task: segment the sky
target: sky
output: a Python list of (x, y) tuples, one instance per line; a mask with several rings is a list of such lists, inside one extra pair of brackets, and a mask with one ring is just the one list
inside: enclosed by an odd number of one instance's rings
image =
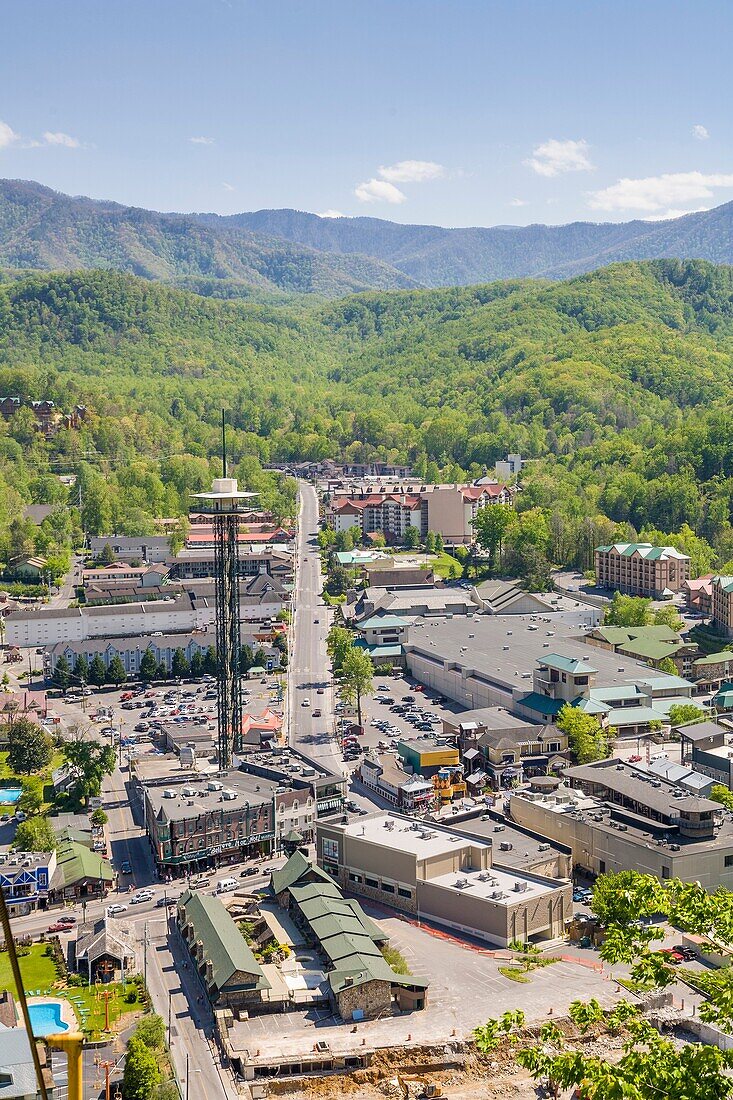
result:
[(167, 0), (0, 0), (3, 49), (0, 55), (0, 177), (33, 179), (58, 190), (160, 210), (228, 213), (287, 206), (330, 216), (372, 216), (400, 222), (452, 226), (658, 219), (715, 206), (733, 199), (733, 115), (730, 110), (729, 74), (733, 5), (726, 0)]

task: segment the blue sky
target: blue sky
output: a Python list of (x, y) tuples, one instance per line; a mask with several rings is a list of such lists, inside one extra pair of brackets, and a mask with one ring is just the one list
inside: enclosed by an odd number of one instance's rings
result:
[(657, 218), (733, 200), (733, 121), (730, 110), (729, 72), (733, 6), (726, 0), (212, 0), (28, 0), (3, 4), (0, 80), (0, 176), (37, 180), (58, 190), (163, 210), (235, 212), (278, 206), (452, 226)]

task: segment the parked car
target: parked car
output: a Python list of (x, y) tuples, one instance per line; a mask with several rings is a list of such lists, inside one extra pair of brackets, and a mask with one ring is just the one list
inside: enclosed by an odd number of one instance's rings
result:
[(121, 870), (123, 875), (132, 875), (132, 870), (130, 862), (128, 860), (124, 860), (121, 865)]
[(76, 923), (77, 918), (72, 915), (67, 915), (58, 918), (58, 923), (72, 925)]
[(304, 707), (308, 707), (312, 704), (310, 704), (310, 701), (307, 697), (302, 701), (301, 706)]

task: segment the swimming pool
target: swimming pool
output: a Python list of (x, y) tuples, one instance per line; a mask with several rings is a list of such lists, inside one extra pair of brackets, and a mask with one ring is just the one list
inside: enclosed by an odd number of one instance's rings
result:
[(41, 1037), (56, 1032), (62, 1032), (69, 1029), (69, 1025), (63, 1022), (61, 1014), (61, 1005), (58, 1001), (29, 1005), (28, 1008), (31, 1025), (34, 1036)]
[(4, 788), (0, 787), (0, 804), (9, 804), (17, 802), (22, 792), (22, 788)]

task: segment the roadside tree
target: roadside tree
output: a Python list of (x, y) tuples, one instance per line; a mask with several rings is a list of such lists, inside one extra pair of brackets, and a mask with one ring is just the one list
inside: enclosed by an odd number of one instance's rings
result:
[(89, 735), (89, 731), (81, 726), (70, 731), (70, 737), (62, 744), (62, 752), (67, 763), (71, 766), (74, 776), (69, 792), (69, 797), (75, 802), (87, 805), (90, 798), (99, 796), (103, 777), (112, 773), (116, 762), (115, 751), (112, 746), (103, 744)]
[(361, 703), (363, 696), (371, 692), (373, 683), (373, 669), (372, 662), (368, 654), (361, 649), (352, 646), (345, 656), (343, 661), (340, 681), (344, 698), (349, 702), (356, 702), (357, 709), (358, 723), (362, 725)]
[(172, 674), (175, 679), (183, 679), (188, 677), (190, 673), (190, 666), (183, 650), (179, 648), (174, 651), (172, 662)]

